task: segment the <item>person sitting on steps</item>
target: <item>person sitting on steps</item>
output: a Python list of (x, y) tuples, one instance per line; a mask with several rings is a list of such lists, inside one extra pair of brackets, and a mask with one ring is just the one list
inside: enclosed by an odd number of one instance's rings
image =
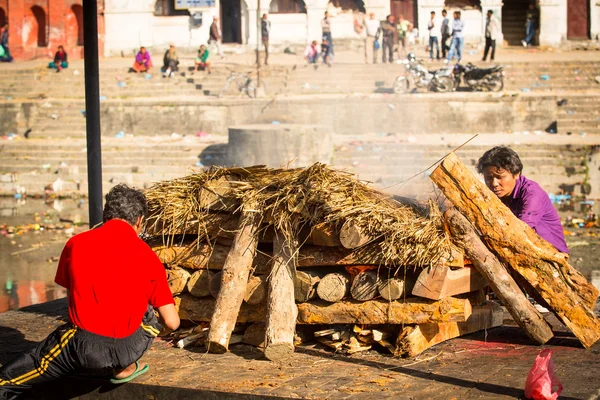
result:
[(68, 67), (67, 53), (64, 50), (64, 48), (62, 45), (58, 46), (58, 50), (55, 54), (54, 61), (49, 63), (48, 68), (55, 69), (59, 72), (63, 69)]
[(163, 61), (163, 71), (164, 69), (163, 77), (173, 77), (178, 70), (178, 66), (179, 62), (176, 50), (175, 51), (175, 46), (171, 44), (169, 49), (165, 53)]
[(205, 45), (201, 45), (198, 51), (197, 57), (195, 59), (195, 69), (198, 71), (202, 71), (206, 69), (209, 75), (211, 73), (210, 62), (208, 61), (209, 55), (209, 51), (206, 47)]
[(33, 349), (20, 355), (0, 368), (0, 399), (12, 399), (27, 393), (32, 387), (64, 377), (82, 373), (109, 380), (114, 384), (125, 383), (148, 371), (149, 366), (138, 361), (150, 347), (156, 336), (179, 328), (180, 321), (167, 280), (164, 266), (149, 246), (139, 238), (148, 210), (147, 199), (141, 191), (120, 184), (112, 188), (106, 196), (102, 226), (76, 235), (67, 242), (62, 252), (54, 281), (67, 289), (69, 321), (59, 327)]
[(152, 63), (151, 58), (149, 53), (145, 47), (141, 47), (140, 50), (136, 56), (132, 69), (137, 73), (144, 72), (149, 72), (152, 67)]

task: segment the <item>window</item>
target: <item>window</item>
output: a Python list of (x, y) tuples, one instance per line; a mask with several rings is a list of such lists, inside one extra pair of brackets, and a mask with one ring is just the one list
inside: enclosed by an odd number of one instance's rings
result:
[(342, 9), (343, 10), (349, 10), (356, 11), (365, 12), (365, 8), (364, 3), (362, 0), (331, 0), (330, 3), (334, 5), (334, 6)]
[(190, 14), (187, 9), (179, 10), (175, 8), (175, 0), (156, 0), (154, 7), (154, 16), (189, 16)]
[(306, 8), (305, 4), (303, 0), (271, 0), (270, 6), (269, 13), (275, 14), (280, 13), (306, 13)]

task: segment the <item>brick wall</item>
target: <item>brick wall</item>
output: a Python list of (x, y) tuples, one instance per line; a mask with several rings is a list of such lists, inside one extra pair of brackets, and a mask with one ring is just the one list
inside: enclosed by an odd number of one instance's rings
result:
[[(0, 0), (0, 8), (6, 13), (9, 24), (9, 48), (15, 60), (29, 60), (39, 58), (52, 58), (59, 45), (63, 45), (71, 59), (78, 59), (83, 57), (83, 17), (82, 0), (9, 0)], [(99, 53), (103, 55), (104, 31), (103, 0), (98, 0)]]

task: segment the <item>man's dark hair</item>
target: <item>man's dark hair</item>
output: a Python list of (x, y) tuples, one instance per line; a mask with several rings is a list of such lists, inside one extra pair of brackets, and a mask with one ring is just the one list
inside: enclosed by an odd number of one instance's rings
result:
[(113, 219), (121, 219), (126, 221), (133, 226), (141, 216), (146, 217), (148, 212), (148, 206), (146, 197), (141, 191), (131, 188), (124, 184), (119, 184), (112, 188), (106, 196), (106, 201), (103, 212), (103, 223)]
[(503, 169), (508, 171), (513, 175), (515, 175), (522, 172), (523, 165), (517, 153), (508, 147), (504, 146), (497, 146), (485, 152), (482, 157), (478, 160), (477, 167), (477, 172), (482, 173), (489, 166)]
[(434, 15), (435, 15), (435, 11), (431, 11), (431, 14)]
[(448, 10), (444, 9), (443, 8), (442, 13), (446, 13), (447, 15), (447, 11)]
[(493, 10), (489, 9), (487, 12), (488, 14), (492, 15), (493, 14)]

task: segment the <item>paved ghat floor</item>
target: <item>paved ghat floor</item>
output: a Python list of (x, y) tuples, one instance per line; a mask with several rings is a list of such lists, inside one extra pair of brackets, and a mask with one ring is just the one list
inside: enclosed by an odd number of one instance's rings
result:
[[(505, 326), (450, 341), (426, 351), (416, 359), (398, 359), (372, 351), (348, 356), (338, 355), (314, 345), (300, 346), (289, 364), (277, 365), (263, 359), (261, 351), (251, 346), (239, 345), (232, 346), (231, 352), (223, 355), (207, 354), (202, 347), (185, 350), (176, 349), (163, 340), (157, 340), (142, 360), (150, 365), (150, 371), (133, 382), (117, 387), (83, 379), (72, 379), (61, 382), (36, 394), (36, 398), (66, 398), (80, 395), (84, 398), (123, 399), (224, 399), (280, 397), (284, 398), (343, 399), (498, 399), (523, 398), (523, 390), (527, 374), (541, 347), (534, 346), (507, 315)], [(577, 341), (554, 317), (549, 317), (556, 336), (545, 348), (552, 348), (556, 371), (565, 388), (561, 399), (596, 399), (600, 394), (600, 344), (584, 351)], [(63, 299), (0, 314), (0, 362), (4, 363), (12, 357), (42, 339), (66, 318), (66, 301)]]

